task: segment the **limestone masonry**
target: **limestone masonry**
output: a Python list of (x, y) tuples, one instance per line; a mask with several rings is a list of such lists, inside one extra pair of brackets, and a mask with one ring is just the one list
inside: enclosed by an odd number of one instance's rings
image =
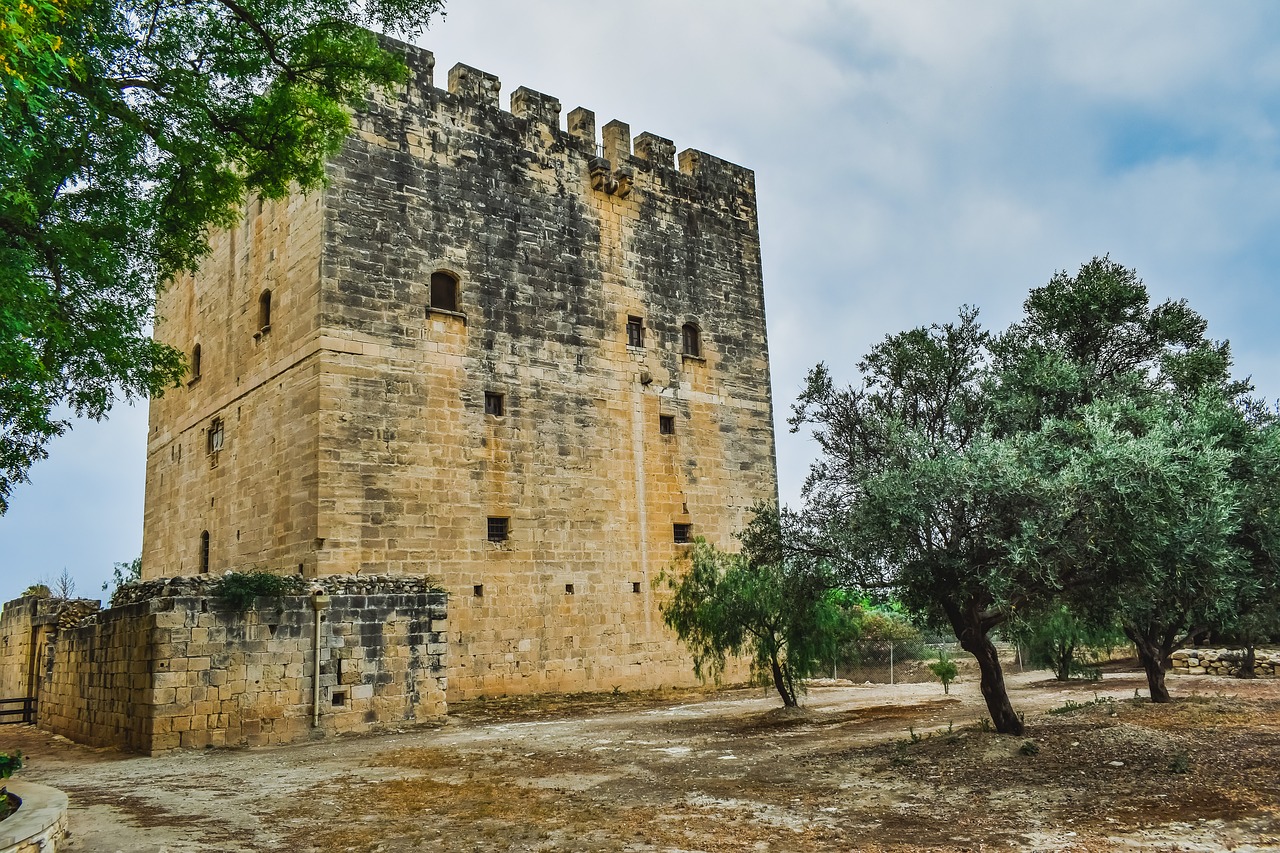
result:
[(192, 356), (190, 381), (151, 404), (143, 560), (144, 579), (259, 569), (307, 577), (376, 574), (430, 576), (448, 592), (448, 697), (655, 687), (692, 680), (687, 655), (661, 623), (655, 579), (697, 535), (728, 548), (756, 502), (777, 499), (770, 386), (754, 182), (751, 171), (671, 142), (613, 120), (599, 130), (592, 112), (576, 108), (563, 128), (557, 99), (520, 87), (502, 110), (497, 78), (462, 64), (449, 71), (447, 91), (433, 87), (433, 56), (424, 50), (398, 45), (412, 69), (408, 85), (370, 102), (341, 153), (331, 161), (325, 190), (275, 203), (250, 202), (242, 225), (213, 237), (213, 253), (196, 277), (177, 282), (162, 295), (155, 336)]

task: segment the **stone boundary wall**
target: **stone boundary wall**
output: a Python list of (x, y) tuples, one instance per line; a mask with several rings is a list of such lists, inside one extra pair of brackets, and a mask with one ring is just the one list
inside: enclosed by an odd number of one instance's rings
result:
[(44, 785), (8, 779), (7, 788), (9, 793), (18, 797), (21, 802), (17, 810), (0, 824), (0, 853), (55, 853), (68, 834), (68, 798), (64, 792)]
[[(1200, 649), (1183, 649), (1172, 653), (1172, 675), (1211, 675), (1236, 676), (1245, 651), (1241, 649)], [(1258, 677), (1280, 677), (1280, 649), (1256, 648), (1255, 653), (1255, 672)]]
[(60, 628), (76, 624), (99, 609), (100, 602), (88, 599), (61, 599), (49, 597), (24, 596), (6, 604), (0, 614), (0, 698), (8, 699), (33, 696), (37, 686), (32, 683), (32, 677), (47, 668), (50, 642)]
[[(245, 613), (228, 612), (209, 592), (209, 580), (184, 578), (138, 584), (121, 597), (141, 599), (102, 611), (57, 632), (39, 680), (37, 726), (82, 743), (154, 754), (172, 749), (230, 745), (260, 746), (434, 720), (445, 717), (447, 646), (446, 596), (418, 578), (397, 578), (392, 582), (334, 577), (316, 585), (319, 594), (260, 599)], [(315, 718), (316, 618), (320, 620), (318, 722)], [(137, 586), (154, 595), (142, 599)]]

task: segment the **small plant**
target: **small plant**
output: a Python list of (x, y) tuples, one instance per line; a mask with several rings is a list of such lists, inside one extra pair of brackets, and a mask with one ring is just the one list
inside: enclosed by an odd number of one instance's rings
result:
[(914, 731), (914, 727), (909, 725), (909, 730), (910, 742), (914, 744), (922, 741), (922, 736)]
[(5, 779), (9, 778), (18, 770), (23, 766), (23, 759), (20, 752), (16, 752), (11, 754), (0, 752), (0, 779)]
[[(17, 770), (21, 769), (23, 762), (21, 752), (8, 753), (0, 752), (0, 779), (10, 778)], [(0, 786), (0, 820), (8, 817), (11, 813), (11, 806), (6, 786)]]
[(945, 651), (939, 651), (939, 659), (936, 663), (929, 664), (930, 671), (941, 681), (944, 688), (944, 694), (949, 694), (949, 685), (956, 677), (958, 670), (955, 662), (948, 657)]
[(914, 759), (910, 758), (906, 753), (907, 744), (903, 743), (898, 743), (895, 749), (895, 753), (890, 759), (890, 766), (897, 768), (901, 768), (910, 766), (914, 763)]
[(228, 571), (212, 588), (212, 595), (219, 600), (226, 609), (241, 612), (247, 611), (258, 597), (272, 597), (277, 598), (291, 594), (302, 594), (304, 585), (302, 578), (295, 576), (284, 576), (258, 570), (253, 570), (246, 572)]
[(991, 732), (993, 728), (992, 722), (989, 717), (983, 717), (979, 719), (978, 723), (980, 731), (987, 733)]
[(1190, 762), (1188, 753), (1184, 751), (1174, 755), (1170, 761), (1168, 768), (1171, 773), (1184, 774), (1190, 771)]
[(1019, 748), (1019, 752), (1025, 756), (1032, 756), (1036, 755), (1041, 751), (1039, 746), (1034, 740), (1025, 740)]

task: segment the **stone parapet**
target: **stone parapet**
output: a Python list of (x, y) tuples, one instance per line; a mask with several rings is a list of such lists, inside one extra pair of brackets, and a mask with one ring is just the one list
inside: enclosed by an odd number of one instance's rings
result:
[(375, 578), (354, 576), (317, 579), (317, 594), (259, 598), (246, 612), (229, 611), (204, 578), (180, 578), (137, 584), (138, 588), (164, 587), (158, 594), (113, 607), (56, 631), (26, 665), (36, 673), (37, 726), (82, 743), (154, 754), (177, 748), (268, 745), (438, 720), (446, 716), (447, 598), (420, 577)]
[(0, 823), (0, 853), (56, 853), (68, 836), (68, 798), (64, 792), (48, 786), (23, 781), (11, 780), (7, 784), (8, 793), (18, 798), (20, 802), (16, 811)]

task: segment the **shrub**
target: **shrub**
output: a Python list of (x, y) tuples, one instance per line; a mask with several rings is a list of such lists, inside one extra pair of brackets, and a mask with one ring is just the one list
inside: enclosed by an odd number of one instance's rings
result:
[(949, 685), (955, 678), (958, 671), (955, 662), (948, 657), (945, 651), (939, 651), (939, 661), (928, 665), (930, 670), (941, 682), (944, 688), (944, 693), (949, 695)]
[(252, 570), (245, 572), (228, 572), (212, 587), (212, 594), (226, 609), (241, 612), (248, 610), (258, 597), (270, 597), (279, 598), (285, 595), (302, 594), (304, 585), (302, 578), (295, 576), (283, 576), (260, 570)]

